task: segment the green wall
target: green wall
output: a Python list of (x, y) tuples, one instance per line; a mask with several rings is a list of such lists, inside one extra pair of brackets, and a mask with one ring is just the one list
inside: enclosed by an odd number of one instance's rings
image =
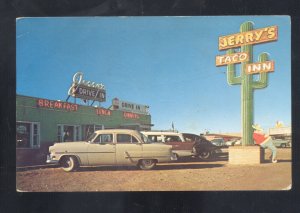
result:
[(78, 111), (68, 111), (64, 109), (51, 109), (47, 108), (37, 107), (37, 101), (39, 98), (17, 95), (16, 98), (16, 120), (21, 121), (40, 122), (40, 139), (41, 143), (44, 141), (57, 141), (57, 124), (81, 125), (88, 124), (103, 125), (107, 128), (116, 128), (123, 124), (135, 124), (137, 123), (149, 125), (150, 129), (151, 121), (151, 115), (145, 115), (139, 114), (139, 119), (124, 119), (122, 111), (110, 111), (112, 112), (110, 116), (101, 115), (97, 115), (95, 107), (89, 106), (78, 105)]

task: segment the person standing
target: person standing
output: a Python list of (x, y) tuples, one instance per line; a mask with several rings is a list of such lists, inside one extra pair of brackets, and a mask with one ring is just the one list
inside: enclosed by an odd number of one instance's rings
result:
[(63, 142), (65, 142), (69, 141), (70, 138), (69, 131), (65, 131), (63, 138)]
[(277, 153), (277, 149), (273, 143), (273, 141), (271, 137), (270, 136), (263, 133), (263, 129), (259, 126), (261, 125), (255, 124), (257, 125), (252, 125), (252, 126), (254, 130), (253, 134), (253, 138), (256, 144), (260, 145), (261, 147), (265, 149), (266, 148), (270, 149), (272, 151), (272, 155), (271, 157), (272, 163), (277, 163), (277, 158), (276, 160)]

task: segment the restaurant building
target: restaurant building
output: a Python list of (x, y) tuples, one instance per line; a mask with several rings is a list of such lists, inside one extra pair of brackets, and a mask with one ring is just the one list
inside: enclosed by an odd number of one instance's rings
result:
[(44, 164), (48, 153), (48, 147), (58, 142), (69, 141), (79, 141), (86, 140), (90, 134), (96, 130), (102, 129), (121, 128), (126, 128), (140, 130), (150, 130), (152, 125), (151, 122), (151, 116), (148, 111), (148, 106), (136, 104), (131, 102), (121, 101), (117, 98), (113, 99), (111, 107), (105, 108), (88, 105), (80, 105), (75, 103), (59, 101), (21, 95), (16, 95), (16, 158), (17, 166), (39, 164)]

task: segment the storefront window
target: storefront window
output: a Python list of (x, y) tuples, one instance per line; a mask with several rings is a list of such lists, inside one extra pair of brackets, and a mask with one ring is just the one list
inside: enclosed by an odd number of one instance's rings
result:
[(19, 148), (32, 148), (39, 147), (39, 127), (38, 123), (26, 122), (16, 122), (16, 147)]
[(59, 142), (63, 142), (80, 141), (81, 139), (81, 126), (77, 125), (67, 125), (59, 124), (58, 126), (58, 130), (57, 137)]
[(57, 139), (58, 142), (62, 142), (62, 129), (61, 131), (62, 127), (61, 125), (58, 125)]
[(85, 140), (89, 138), (95, 131), (103, 129), (103, 125), (85, 125), (84, 134), (85, 132)]

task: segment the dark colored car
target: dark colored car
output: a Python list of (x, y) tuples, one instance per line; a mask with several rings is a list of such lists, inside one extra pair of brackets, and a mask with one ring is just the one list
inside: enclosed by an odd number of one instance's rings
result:
[(217, 146), (213, 144), (208, 140), (205, 137), (194, 134), (188, 133), (183, 133), (184, 140), (187, 141), (195, 141), (195, 145), (197, 156), (198, 157), (205, 160), (208, 159), (215, 157), (215, 154), (223, 152), (221, 150), (221, 149)]

